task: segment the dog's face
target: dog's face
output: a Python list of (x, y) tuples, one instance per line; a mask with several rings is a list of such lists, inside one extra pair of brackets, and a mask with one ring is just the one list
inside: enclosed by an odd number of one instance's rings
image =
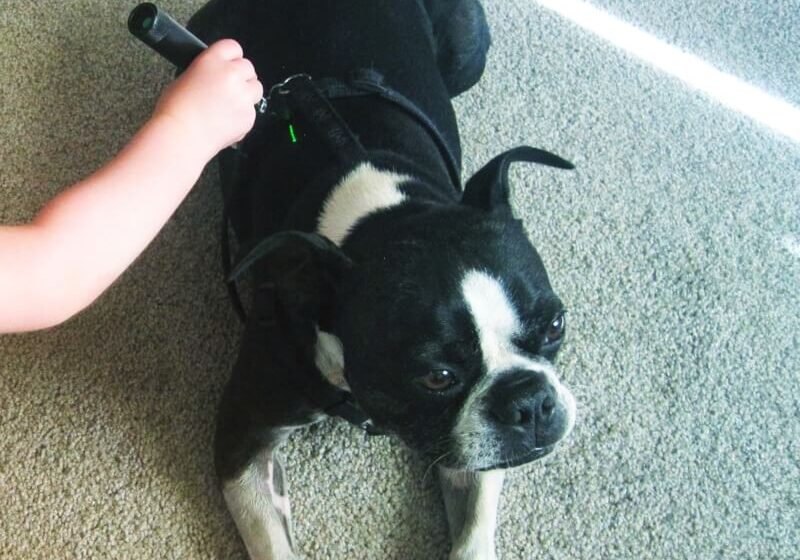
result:
[(541, 259), (529, 241), (522, 226), (509, 212), (505, 169), (469, 181), (462, 205), (398, 210), (390, 216), (366, 221), (346, 246), (355, 261), (341, 282), (333, 328), (343, 344), (346, 380), (357, 401), (379, 426), (392, 431), (427, 459), (452, 468), (478, 470), (521, 465), (547, 454), (571, 429), (576, 414), (573, 396), (558, 380), (553, 362), (565, 336), (564, 306), (553, 291)]

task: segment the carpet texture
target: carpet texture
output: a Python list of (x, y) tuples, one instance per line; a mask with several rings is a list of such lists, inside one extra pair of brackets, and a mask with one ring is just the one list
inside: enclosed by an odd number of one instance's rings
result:
[[(569, 443), (552, 456), (509, 473), (502, 501), (497, 542), (500, 559), (798, 558), (800, 522), (800, 148), (568, 23), (530, 0), (490, 0), (486, 5), (495, 40), (484, 79), (456, 102), (464, 142), (465, 177), (501, 150), (524, 142), (553, 151), (577, 163), (573, 173), (519, 164), (513, 168), (515, 206), (548, 267), (552, 281), (569, 308), (569, 336), (559, 366), (579, 400), (579, 420)], [(0, 337), (0, 559), (244, 559), (245, 554), (214, 481), (211, 450), (215, 406), (235, 356), (239, 327), (220, 281), (216, 173), (211, 166), (155, 242), (95, 305), (65, 325), (40, 333)], [(117, 151), (146, 118), (172, 70), (126, 34), (125, 19), (134, 2), (94, 0), (0, 0), (0, 224), (25, 222), (55, 193), (100, 166)], [(285, 450), (300, 552), (307, 559), (433, 559), (447, 557), (444, 509), (427, 468), (391, 438), (367, 439), (353, 428), (333, 420), (294, 436)], [(651, 3), (609, 0), (597, 4), (797, 103), (798, 75), (797, 4), (791, 0), (765, 2)], [(201, 1), (165, 0), (160, 4), (184, 22)]]

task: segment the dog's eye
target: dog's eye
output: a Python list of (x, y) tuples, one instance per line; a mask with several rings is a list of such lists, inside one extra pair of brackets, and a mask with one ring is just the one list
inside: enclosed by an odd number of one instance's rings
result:
[(550, 323), (546, 332), (546, 343), (553, 343), (561, 339), (564, 333), (565, 327), (566, 326), (564, 313), (561, 313)]
[(444, 369), (439, 369), (437, 370), (433, 370), (423, 377), (419, 378), (419, 382), (425, 387), (433, 391), (443, 391), (453, 386), (456, 382), (456, 377), (451, 371)]

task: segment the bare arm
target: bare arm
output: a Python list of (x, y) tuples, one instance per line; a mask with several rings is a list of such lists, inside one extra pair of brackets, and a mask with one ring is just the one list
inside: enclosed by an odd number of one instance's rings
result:
[(14, 227), (0, 226), (0, 333), (32, 330), (49, 327), (64, 321), (90, 304), (127, 268), (156, 235), (195, 183), (206, 163), (221, 149), (241, 138), (251, 128), (255, 118), (254, 104), (264, 93), (251, 64), (243, 58), (241, 48), (234, 41), (220, 41), (200, 56), (180, 79), (164, 93), (152, 117), (114, 159), (101, 169), (63, 192), (49, 202), (30, 224)]

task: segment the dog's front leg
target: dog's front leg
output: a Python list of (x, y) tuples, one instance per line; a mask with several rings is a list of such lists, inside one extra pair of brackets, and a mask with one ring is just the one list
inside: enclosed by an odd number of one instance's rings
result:
[(445, 505), (453, 548), (450, 555), (450, 560), (497, 560), (494, 541), (499, 500), (502, 489), (505, 472), (500, 470), (481, 472), (460, 471), (439, 467), (439, 478)]
[(237, 477), (223, 482), (223, 492), (227, 505), (252, 560), (295, 560), (290, 506), (284, 469), (273, 449), (266, 449), (257, 454)]

